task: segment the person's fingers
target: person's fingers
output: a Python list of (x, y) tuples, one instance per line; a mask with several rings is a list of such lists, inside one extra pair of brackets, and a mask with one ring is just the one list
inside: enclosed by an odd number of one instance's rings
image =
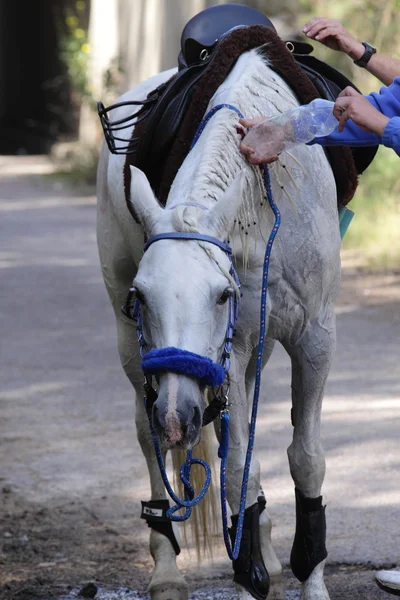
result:
[(246, 153), (246, 157), (249, 163), (253, 165), (257, 165), (262, 164), (263, 161), (261, 156), (255, 152), (252, 152), (254, 153), (247, 155)]
[(328, 37), (334, 37), (338, 35), (340, 33), (337, 27), (331, 26), (332, 27), (327, 27), (323, 29), (315, 35), (315, 39), (319, 41), (321, 41), (327, 38)]
[(267, 163), (268, 164), (275, 161), (278, 157), (277, 156), (266, 158), (260, 154), (254, 151), (250, 152), (252, 153), (244, 153), (249, 163), (253, 165), (259, 165)]
[(346, 109), (353, 100), (352, 94), (351, 96), (350, 94), (345, 96), (341, 96), (341, 95), (336, 98), (334, 105), (335, 108), (339, 108)]
[(353, 100), (354, 99), (350, 96), (338, 96), (334, 104), (334, 111), (337, 110), (341, 112), (342, 112), (347, 109)]
[(318, 22), (309, 29), (306, 34), (309, 38), (313, 39), (325, 29), (328, 27), (328, 24), (324, 22)]
[(248, 155), (253, 154), (255, 153), (255, 149), (242, 142), (240, 145), (240, 149), (244, 154)]
[(249, 128), (259, 124), (260, 123), (268, 118), (267, 116), (263, 116), (261, 117), (257, 117), (252, 119), (240, 118), (239, 121), (240, 125), (241, 125), (246, 128)]
[(350, 119), (350, 115), (352, 104), (352, 98), (343, 98), (340, 100), (335, 102), (335, 107), (333, 113), (339, 122), (338, 127), (340, 134), (343, 130), (347, 120)]
[(313, 24), (304, 32), (308, 37), (313, 39), (324, 30), (330, 28), (336, 34), (340, 33), (343, 29), (340, 23), (334, 20), (330, 19), (324, 19), (320, 18)]
[(349, 119), (349, 115), (347, 110), (343, 110), (339, 118), (338, 127), (338, 131), (341, 132), (342, 132), (345, 126), (346, 121)]
[(348, 97), (353, 97), (360, 96), (361, 94), (351, 86), (347, 86), (347, 87), (343, 89), (340, 93), (337, 98)]
[(304, 24), (303, 28), (303, 32), (305, 32), (311, 27), (314, 22), (315, 24), (315, 22), (318, 17), (313, 17)]
[(305, 33), (311, 29), (315, 24), (322, 20), (325, 20), (321, 17), (317, 17), (317, 16), (311, 19), (305, 24), (303, 28), (303, 32)]
[(333, 114), (338, 121), (338, 132), (342, 132), (346, 121), (349, 117), (348, 110), (353, 100), (352, 97), (338, 97), (335, 102), (333, 110)]
[(266, 158), (263, 156), (259, 154), (256, 153), (252, 155), (247, 157), (250, 164), (255, 165), (270, 164), (278, 160), (279, 156), (280, 155), (275, 155), (271, 157)]
[(340, 121), (339, 120), (345, 109), (337, 106), (335, 105), (333, 109), (333, 114), (338, 121)]

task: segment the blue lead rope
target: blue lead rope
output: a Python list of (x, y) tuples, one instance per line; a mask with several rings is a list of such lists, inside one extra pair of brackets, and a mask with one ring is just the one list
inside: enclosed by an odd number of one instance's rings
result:
[[(185, 499), (183, 500), (176, 495), (172, 488), (168, 479), (158, 438), (151, 424), (151, 431), (153, 442), (156, 452), (156, 456), (163, 482), (169, 495), (176, 504), (167, 511), (166, 516), (173, 521), (181, 522), (187, 520), (191, 515), (193, 507), (200, 503), (207, 492), (211, 482), (211, 467), (202, 459), (192, 457), (192, 450), (188, 450), (185, 463), (181, 466), (180, 473), (180, 478), (183, 484), (185, 492)], [(204, 485), (199, 493), (195, 498), (195, 492), (193, 487), (190, 483), (190, 472), (192, 464), (198, 464), (203, 467), (206, 475)], [(186, 508), (184, 515), (174, 515), (180, 508)]]
[(220, 484), (221, 490), (221, 504), (224, 540), (228, 554), (231, 560), (236, 560), (239, 554), (242, 535), (249, 475), (254, 444), (257, 414), (261, 380), (263, 354), (266, 330), (266, 314), (269, 267), (272, 246), (281, 223), (281, 217), (278, 208), (273, 199), (269, 171), (267, 165), (264, 165), (264, 180), (268, 201), (275, 216), (275, 222), (268, 241), (264, 258), (260, 314), (260, 327), (256, 368), (256, 375), (251, 418), (249, 430), (249, 439), (242, 482), (241, 497), (236, 534), (232, 549), (229, 533), (227, 510), (226, 487), (226, 467), (228, 454), (229, 436), (229, 411), (222, 411), (221, 418), (221, 440), (218, 455), (221, 459)]
[[(261, 381), (262, 365), (266, 328), (266, 314), (269, 266), (272, 246), (281, 223), (281, 218), (279, 210), (273, 199), (269, 170), (267, 164), (264, 164), (264, 181), (268, 201), (275, 216), (275, 222), (268, 241), (264, 258), (260, 314), (260, 327), (256, 368), (256, 375), (251, 418), (249, 430), (249, 439), (242, 482), (241, 497), (236, 534), (232, 549), (229, 533), (227, 510), (226, 485), (226, 470), (229, 442), (229, 411), (224, 409), (221, 413), (221, 437), (218, 455), (221, 460), (220, 474), (221, 504), (224, 540), (228, 554), (231, 560), (237, 560), (239, 553), (242, 536), (249, 475), (254, 445), (256, 422)], [(211, 117), (220, 109), (227, 108), (237, 113), (241, 119), (245, 117), (235, 106), (228, 104), (220, 104), (209, 111), (206, 116), (200, 124), (194, 137), (191, 149), (193, 148)]]

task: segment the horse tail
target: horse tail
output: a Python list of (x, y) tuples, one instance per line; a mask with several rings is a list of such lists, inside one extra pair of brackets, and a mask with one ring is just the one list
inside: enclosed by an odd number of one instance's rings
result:
[[(202, 458), (210, 465), (212, 473), (211, 483), (207, 493), (201, 502), (193, 508), (192, 515), (189, 520), (184, 522), (183, 537), (187, 547), (194, 545), (198, 560), (203, 556), (213, 557), (213, 547), (212, 538), (219, 534), (219, 526), (218, 487), (215, 482), (216, 478), (215, 459), (216, 449), (214, 428), (210, 425), (203, 428), (200, 442), (193, 450), (193, 457)], [(179, 489), (179, 493), (183, 498), (183, 487), (180, 480), (180, 468), (186, 459), (186, 452), (182, 450), (172, 450), (175, 489)], [(190, 480), (197, 494), (200, 490), (204, 482), (204, 471), (199, 465), (193, 465)]]

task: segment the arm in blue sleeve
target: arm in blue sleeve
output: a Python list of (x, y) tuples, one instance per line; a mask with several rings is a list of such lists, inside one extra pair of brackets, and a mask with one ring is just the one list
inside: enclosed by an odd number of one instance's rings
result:
[(360, 129), (352, 120), (348, 120), (342, 132), (339, 132), (337, 127), (331, 134), (324, 137), (315, 138), (308, 144), (319, 144), (323, 146), (338, 146), (338, 145), (355, 147), (362, 146), (372, 146), (382, 144), (382, 139), (377, 134), (366, 132)]
[[(318, 143), (323, 146), (328, 146), (343, 145), (356, 147), (359, 146), (369, 146), (383, 143), (382, 140), (377, 134), (366, 132), (359, 128), (351, 119), (346, 122), (343, 132), (339, 133), (337, 127), (332, 133), (327, 136), (319, 138), (315, 138), (310, 144)], [(400, 117), (400, 77), (397, 77), (390, 86), (381, 88), (379, 93), (374, 92), (366, 96), (366, 99), (379, 111), (390, 118), (395, 117)]]
[(391, 118), (386, 127), (383, 133), (382, 140), (384, 145), (391, 148), (400, 156), (400, 116)]

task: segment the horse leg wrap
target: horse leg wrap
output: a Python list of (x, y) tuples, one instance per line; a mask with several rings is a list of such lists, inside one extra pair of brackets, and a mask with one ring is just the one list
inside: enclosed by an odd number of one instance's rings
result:
[(168, 500), (152, 500), (147, 502), (141, 501), (142, 509), (141, 517), (147, 521), (148, 526), (159, 533), (163, 534), (168, 538), (172, 545), (176, 554), (179, 555), (180, 551), (180, 547), (174, 533), (171, 520), (166, 515), (170, 505)]
[[(265, 566), (261, 551), (259, 518), (261, 513), (265, 507), (265, 499), (261, 496), (256, 503), (245, 510), (242, 537), (239, 555), (237, 559), (233, 561), (234, 577), (234, 581), (242, 586), (257, 600), (265, 600), (268, 595), (270, 584), (270, 580), (268, 572)], [(232, 526), (229, 531), (233, 546), (237, 529), (238, 515), (231, 516), (232, 522)]]
[(290, 562), (293, 573), (298, 580), (302, 582), (308, 579), (315, 567), (328, 556), (325, 544), (326, 538), (325, 506), (322, 506), (322, 496), (315, 498), (307, 498), (297, 489), (295, 490), (296, 500), (296, 530), (290, 558)]

